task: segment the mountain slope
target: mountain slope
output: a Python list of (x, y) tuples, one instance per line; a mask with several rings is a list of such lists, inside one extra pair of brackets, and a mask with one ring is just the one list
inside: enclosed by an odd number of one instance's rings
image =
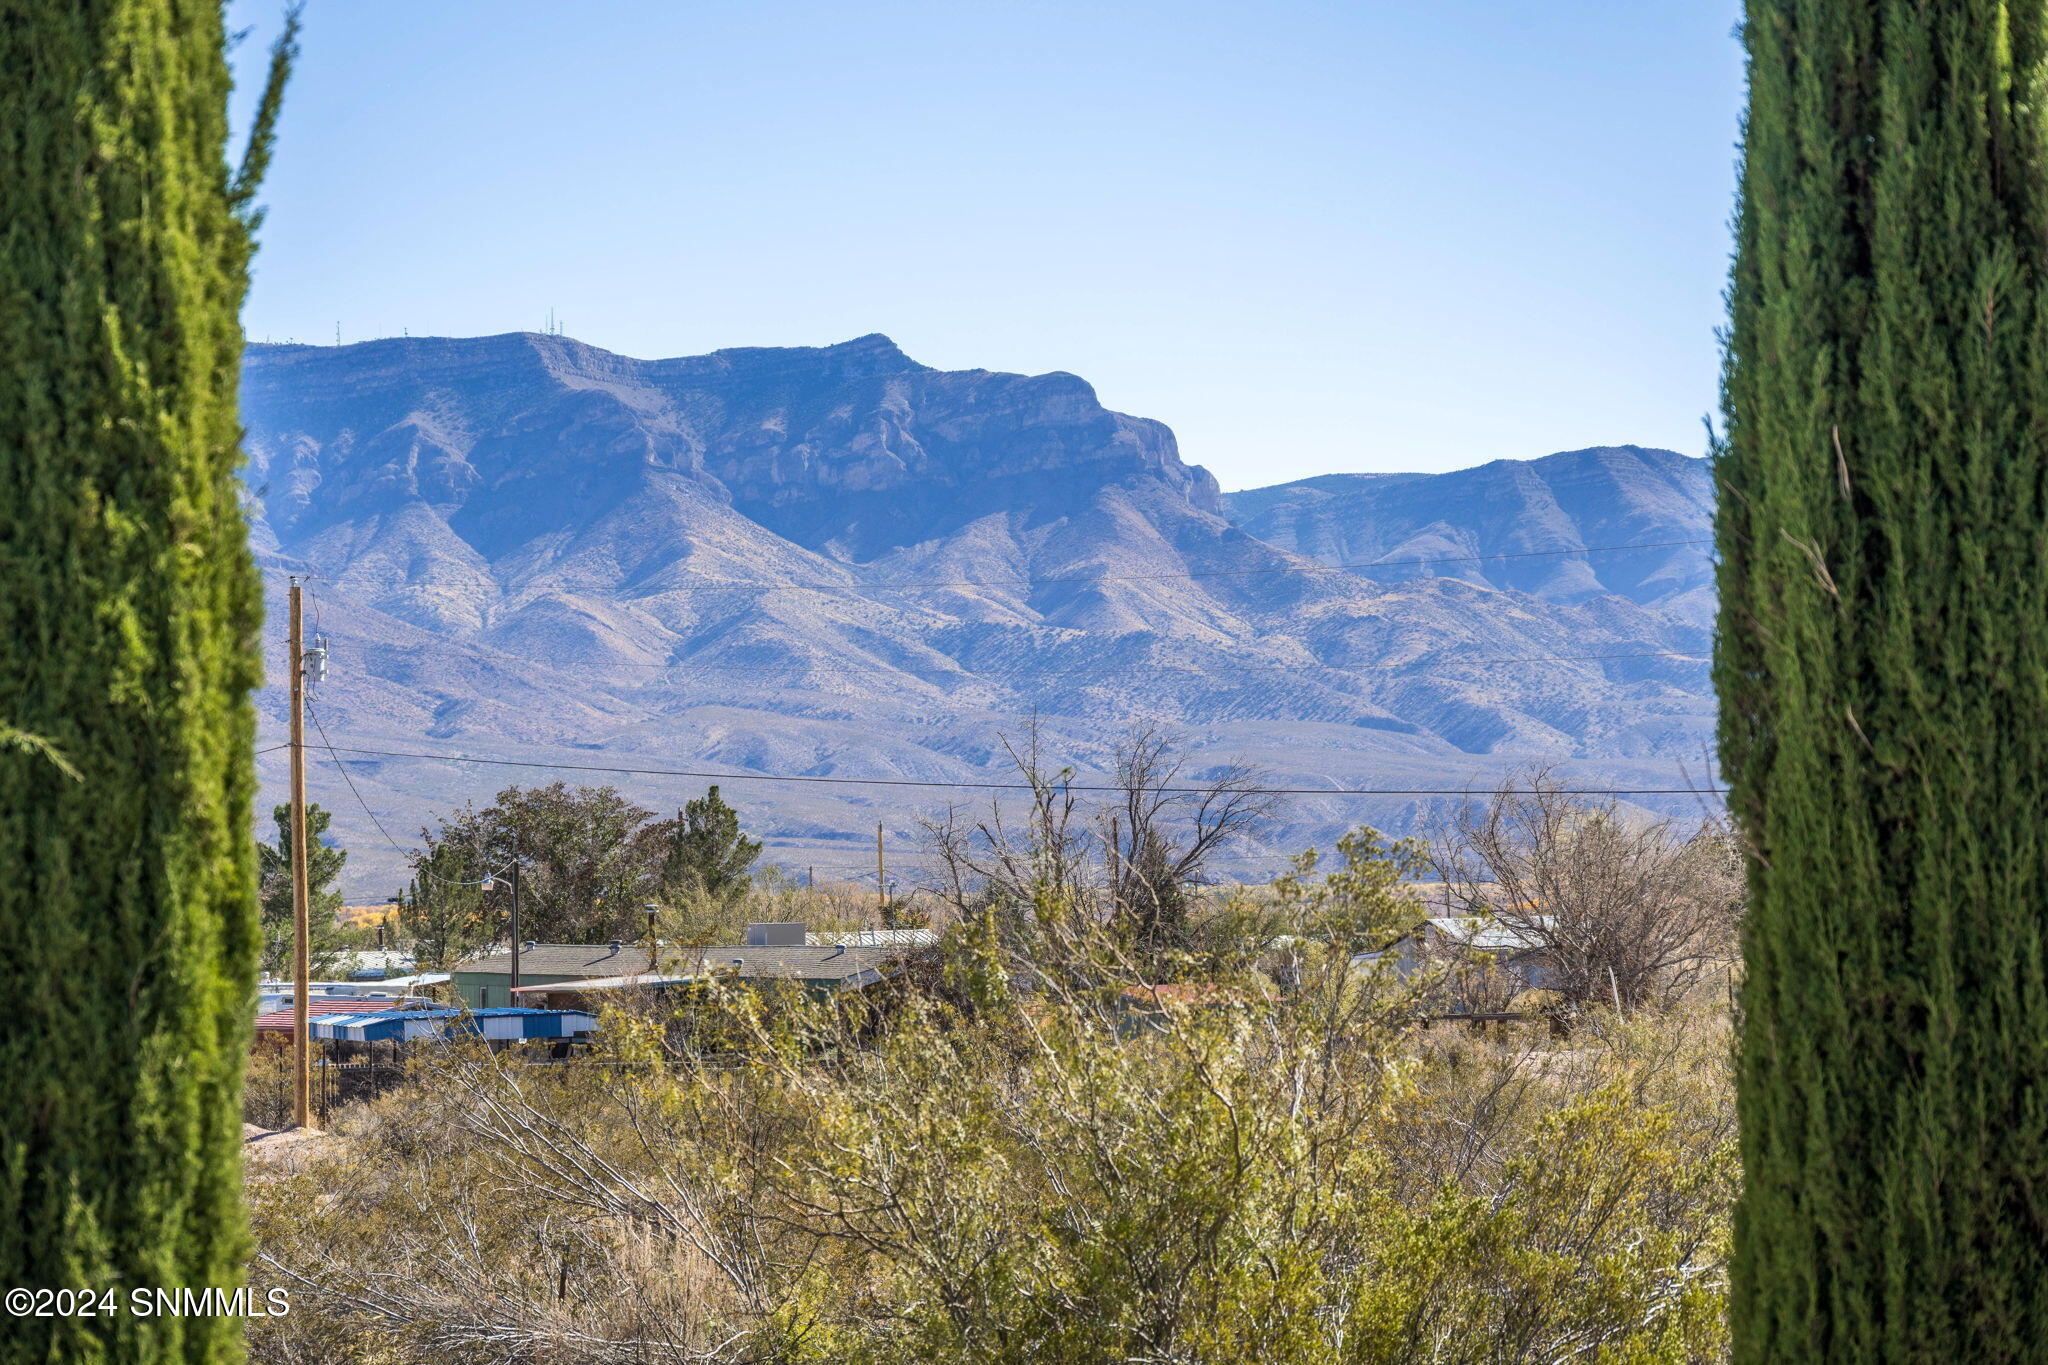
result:
[[(1712, 622), (1712, 573), (1707, 538), (1712, 516), (1712, 489), (1706, 461), (1658, 449), (1622, 445), (1565, 452), (1530, 461), (1503, 460), (1447, 474), (1337, 474), (1231, 494), (1222, 501), (1231, 520), (1258, 538), (1330, 564), (1497, 555), (1501, 558), (1376, 570), (1376, 577), (1452, 576), (1517, 590), (1554, 602), (1577, 604), (1607, 593), (1678, 614), (1706, 629)], [(1572, 558), (1512, 556), (1569, 545), (1651, 545), (1654, 549)]]
[[(1131, 723), (1160, 722), (1185, 732), (1197, 767), (1240, 752), (1264, 758), (1288, 786), (1459, 786), (1534, 756), (1581, 759), (1590, 773), (1662, 772), (1702, 751), (1711, 721), (1703, 665), (1665, 655), (1706, 645), (1704, 549), (1556, 555), (1533, 552), (1705, 535), (1694, 461), (1624, 447), (1434, 476), (1337, 476), (1222, 498), (1207, 472), (1183, 462), (1165, 425), (1108, 411), (1075, 376), (933, 371), (877, 335), (823, 348), (752, 349), (642, 362), (558, 337), (392, 339), (341, 348), (250, 346), (244, 387), (252, 528), (274, 590), (293, 572), (310, 575), (321, 626), (334, 640), (334, 676), (315, 705), (337, 744), (665, 768), (986, 782), (1000, 765), (1001, 739), (1036, 715), (1065, 756), (1095, 767)], [(906, 832), (946, 791), (763, 783), (735, 789), (794, 864), (881, 819)], [(453, 800), (552, 775), (392, 759), (350, 767), (395, 836)], [(1322, 838), (1355, 817), (1401, 826), (1414, 802), (1302, 802), (1273, 834), (1272, 850)], [(344, 789), (325, 798), (354, 849), (382, 843)], [(689, 785), (641, 776), (621, 784), (670, 803)], [(1379, 558), (1459, 561), (1358, 571), (1328, 566)], [(387, 877), (396, 860), (387, 847), (358, 864)]]

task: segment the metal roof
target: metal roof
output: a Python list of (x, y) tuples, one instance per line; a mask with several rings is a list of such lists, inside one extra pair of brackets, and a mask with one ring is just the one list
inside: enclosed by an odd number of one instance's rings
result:
[(851, 983), (863, 978), (873, 979), (891, 973), (904, 953), (900, 947), (792, 946), (741, 946), (713, 946), (683, 951), (669, 965), (688, 975), (704, 976), (728, 973), (742, 979), (781, 979), (814, 982)]
[(934, 946), (938, 941), (938, 933), (929, 928), (883, 929), (870, 928), (838, 934), (806, 934), (805, 943), (812, 946), (828, 946), (871, 947), (888, 946), (914, 948)]
[[(323, 997), (309, 995), (307, 1003), (309, 1018), (326, 1015), (396, 1012), (395, 1008), (400, 1002), (390, 998)], [(295, 1026), (295, 1010), (288, 1007), (258, 1015), (254, 1027), (259, 1031), (291, 1033)]]
[[(648, 962), (648, 949), (643, 941), (616, 946), (538, 943), (520, 949), (520, 968), (522, 975), (542, 975), (560, 977), (608, 977), (636, 967), (645, 968)], [(455, 974), (510, 974), (512, 957), (510, 949), (458, 965), (452, 969)]]
[(512, 988), (511, 993), (523, 995), (583, 991), (640, 989), (686, 983), (697, 978), (685, 975), (640, 973), (634, 974), (529, 985)]
[(1431, 917), (1427, 923), (1440, 934), (1461, 946), (1477, 950), (1518, 952), (1542, 946), (1542, 940), (1534, 930), (1548, 926), (1555, 918), (1551, 916), (1530, 916), (1527, 925), (1512, 925), (1496, 920), (1478, 917)]
[(515, 993), (526, 994), (582, 990), (623, 990), (672, 985), (724, 975), (743, 980), (782, 980), (833, 985), (842, 989), (858, 989), (895, 973), (906, 950), (900, 946), (850, 947), (839, 945), (772, 946), (731, 945), (665, 951), (663, 958), (664, 971), (630, 973), (520, 986)]
[(446, 972), (427, 972), (401, 977), (386, 978), (376, 984), (387, 989), (401, 989), (447, 983), (450, 979), (450, 974)]
[(381, 1012), (331, 1017), (308, 1025), (313, 1038), (334, 1041), (402, 1041), (472, 1034), (488, 1039), (530, 1039), (571, 1037), (596, 1031), (597, 1021), (589, 1012), (511, 1007), (500, 1007), (471, 1011), (448, 1008)]

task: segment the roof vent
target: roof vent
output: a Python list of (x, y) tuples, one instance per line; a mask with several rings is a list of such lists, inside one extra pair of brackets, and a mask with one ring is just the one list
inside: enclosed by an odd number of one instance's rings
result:
[(783, 947), (804, 946), (807, 928), (804, 922), (757, 922), (748, 924), (746, 938), (746, 947)]

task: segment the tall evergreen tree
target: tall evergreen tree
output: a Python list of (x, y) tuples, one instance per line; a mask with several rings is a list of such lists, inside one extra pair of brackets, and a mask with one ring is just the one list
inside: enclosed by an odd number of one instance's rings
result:
[(749, 871), (761, 852), (762, 844), (741, 833), (737, 812), (723, 800), (718, 786), (712, 785), (704, 797), (691, 800), (665, 828), (666, 846), (660, 873), (661, 887), (671, 894), (700, 893), (718, 902), (737, 900), (749, 884)]
[(1745, 1187), (1737, 1218), (1732, 1318), (1742, 1362), (2048, 1360), (2048, 667), (2048, 4), (2031, 0), (1748, 0), (1749, 87), (1719, 482), (1721, 748), (1734, 811), (1749, 844), (1751, 893), (1738, 1077)]
[(400, 901), (395, 926), (401, 940), (411, 948), (419, 971), (446, 971), (476, 950), (492, 942), (498, 934), (479, 883), (492, 870), (477, 845), (446, 836), (445, 826), (439, 839), (433, 831), (423, 831), (425, 851), (412, 856), (415, 878)]
[[(219, 0), (105, 0), (0, 6), (0, 707), (0, 719), (48, 742), (78, 773), (75, 781), (41, 754), (0, 745), (0, 994), (16, 1006), (0, 1038), (0, 1285), (33, 1287), (236, 1286), (246, 1240), (239, 1200), (239, 1087), (249, 1039), (258, 938), (251, 811), (253, 712), (262, 606), (237, 493), (239, 321), (256, 218), (250, 199), (266, 162), (292, 38), (286, 30), (239, 173), (226, 167), (228, 75)], [(0, 1361), (213, 1361), (240, 1354), (235, 1320), (123, 1314), (89, 1318), (13, 1318), (0, 1333)]]
[[(263, 944), (260, 961), (261, 971), (271, 975), (289, 974), (292, 969), (295, 930), (292, 877), (290, 805), (274, 806), (276, 843), (258, 843), (258, 891)], [(344, 934), (337, 918), (343, 898), (334, 885), (347, 861), (347, 851), (323, 838), (331, 823), (331, 814), (314, 802), (307, 807), (309, 906), (309, 960), (312, 977), (323, 976), (345, 950)]]

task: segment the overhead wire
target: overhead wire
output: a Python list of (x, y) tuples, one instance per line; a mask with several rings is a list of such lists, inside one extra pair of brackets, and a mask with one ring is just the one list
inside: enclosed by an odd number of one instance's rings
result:
[[(984, 669), (949, 658), (896, 662), (878, 660), (868, 669), (840, 663), (800, 661), (762, 665), (679, 660), (666, 662), (612, 661), (588, 666), (595, 672), (623, 669), (645, 669), (665, 672), (687, 670), (748, 674), (776, 674), (810, 672), (864, 674), (880, 668), (908, 672), (925, 682), (984, 681), (993, 678), (1054, 678), (1100, 675), (1079, 665), (1068, 669)], [(1141, 673), (1197, 677), (1207, 673), (1269, 673), (1298, 676), (1322, 672), (1364, 677), (1381, 672), (1398, 677), (1439, 676), (1445, 669), (1420, 670), (1404, 665), (1350, 665), (1311, 660), (1292, 664), (1240, 665), (1190, 661), (1181, 666), (1157, 664), (1120, 664), (1108, 666), (1111, 673)], [(1555, 664), (1661, 658), (1687, 663), (1708, 663), (1705, 650), (1672, 650), (1573, 656), (1455, 656), (1434, 661), (1439, 664)], [(376, 650), (404, 651), (416, 655), (434, 649), (432, 645), (349, 643), (340, 646), (369, 659)], [(916, 670), (936, 664), (952, 665), (959, 673), (926, 678)], [(524, 663), (539, 662), (513, 654), (512, 659)]]
[(346, 766), (339, 758), (325, 731), (316, 709), (308, 700), (303, 704), (307, 717), (312, 720), (330, 759), (344, 779), (350, 791), (385, 841), (397, 852), (405, 852), (390, 835), (378, 817), (362, 796)]
[[(305, 704), (306, 714), (313, 721), (330, 761), (341, 775), (358, 804), (393, 851), (409, 857), (412, 851), (400, 846), (392, 837), (364, 798), (327, 735), (316, 711), (309, 701)], [(478, 887), (487, 885), (506, 870), (502, 867), (475, 880), (461, 880), (442, 877), (423, 867), (414, 867), (418, 875), (447, 886)], [(275, 747), (290, 748), (290, 743)]]
[[(939, 789), (1034, 791), (1032, 783), (981, 782), (896, 778), (867, 778), (814, 775), (741, 773), (494, 758), (466, 754), (392, 750), (330, 745), (330, 753), (372, 757), (414, 759), (567, 771), (582, 771), (723, 781), (762, 781), (870, 787), (876, 786)], [(1301, 797), (1374, 797), (1471, 796), (1475, 789), (1469, 788), (1259, 788), (1261, 795)], [(1678, 795), (1724, 794), (1721, 788), (1544, 788), (1559, 795), (1596, 796)], [(1119, 786), (1070, 783), (1051, 784), (1064, 792), (1122, 792)], [(1162, 787), (1155, 789), (1164, 795), (1205, 795), (1213, 789), (1201, 787)]]
[[(756, 774), (498, 759), (475, 755), (369, 749), (334, 745), (310, 703), (307, 708), (330, 760), (344, 778), (354, 798), (394, 852), (407, 853), (386, 830), (357, 787), (341, 754), (555, 770), (727, 781), (773, 781), (812, 784), (967, 790), (1031, 791), (1029, 783), (941, 781), (897, 778), (853, 778), (792, 774)], [(1236, 570), (1199, 570), (1143, 575), (1096, 575), (1039, 579), (821, 584), (750, 584), (742, 582), (703, 585), (703, 590), (805, 588), (831, 591), (876, 588), (896, 589), (1030, 586), (1119, 581), (1157, 581), (1281, 573), (1344, 572), (1372, 568), (1409, 567), (1706, 545), (1708, 538), (1394, 561), (1381, 560), (1335, 565), (1288, 565)], [(1300, 665), (1193, 665), (1190, 669), (1126, 664), (1122, 670), (1177, 674), (1205, 668), (1210, 671), (1300, 673), (1321, 671), (1363, 674), (1369, 671), (1396, 672), (1399, 666), (1382, 665), (1373, 670), (1311, 661)], [(1471, 795), (1471, 789), (1415, 788), (1303, 788), (1264, 790), (1265, 795), (1303, 797), (1434, 797)], [(1586, 656), (1479, 656), (1446, 662), (1539, 664), (1665, 658), (1704, 663), (1695, 652), (1673, 650)], [(620, 663), (603, 667), (769, 672), (793, 668), (845, 672), (856, 671), (846, 665), (722, 665), (684, 661), (665, 663)], [(1579, 796), (1720, 795), (1724, 788), (1557, 788), (1557, 794)], [(476, 886), (490, 882), (494, 873), (475, 881), (452, 881), (421, 868), (420, 873), (446, 885)], [(1116, 792), (1113, 786), (1063, 783), (1063, 792)], [(999, 676), (1059, 677), (1071, 672), (1036, 670)], [(370, 648), (425, 649), (431, 646), (367, 645), (348, 645), (367, 654)], [(1204, 794), (1205, 788), (1161, 788), (1162, 794)], [(288, 742), (259, 751), (259, 755), (291, 747)], [(316, 624), (320, 610), (315, 596)]]
[[(356, 786), (344, 762), (340, 759), (326, 733), (318, 713), (308, 695), (303, 703), (307, 716), (313, 721), (330, 761), (343, 778), (354, 798), (388, 845), (403, 856), (410, 856), (410, 851), (402, 847), (394, 840)], [(447, 886), (485, 886), (507, 869), (502, 867), (475, 880), (462, 880), (446, 878), (423, 867), (415, 867), (418, 875)], [(317, 595), (308, 587), (305, 594), (313, 602), (316, 626), (320, 618), (321, 604)], [(290, 741), (261, 752), (292, 747)]]

